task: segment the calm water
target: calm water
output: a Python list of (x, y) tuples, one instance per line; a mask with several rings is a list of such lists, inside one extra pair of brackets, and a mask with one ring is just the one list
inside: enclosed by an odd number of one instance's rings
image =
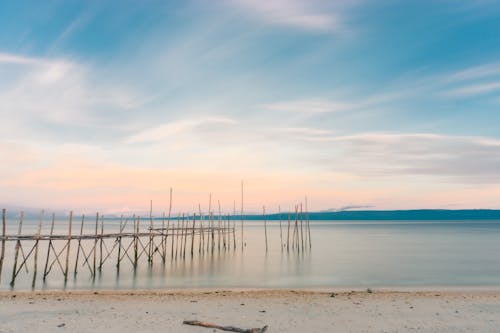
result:
[[(217, 251), (199, 256), (197, 242), (193, 260), (188, 252), (185, 260), (167, 258), (165, 265), (157, 255), (151, 268), (145, 258), (141, 258), (139, 267), (135, 271), (126, 257), (118, 274), (116, 268), (116, 252), (114, 252), (93, 282), (88, 269), (80, 263), (78, 277), (73, 277), (75, 255), (70, 256), (70, 276), (65, 289), (138, 289), (192, 287), (369, 287), (500, 286), (500, 222), (494, 221), (323, 221), (311, 222), (312, 250), (299, 253), (281, 249), (279, 221), (268, 221), (269, 250), (266, 255), (265, 248), (263, 221), (245, 221), (245, 247), (242, 253), (239, 229), (237, 229), (237, 251)], [(42, 278), (47, 250), (45, 241), (39, 248), (37, 289), (64, 289), (64, 280), (56, 262), (44, 285)], [(5, 262), (0, 285), (0, 289), (9, 289), (15, 242), (8, 242)], [(33, 261), (29, 261), (29, 274), (23, 269), (16, 280), (15, 289), (31, 289)], [(34, 234), (37, 221), (27, 221), (22, 234)], [(56, 221), (56, 233), (67, 234), (67, 221)], [(105, 221), (105, 232), (117, 231), (118, 221)], [(8, 226), (8, 234), (17, 234), (17, 224), (11, 221)], [(89, 220), (83, 232), (90, 233), (96, 231)], [(79, 221), (75, 221), (72, 233), (79, 233)], [(49, 232), (49, 224), (46, 220), (43, 230), (44, 234)], [(88, 250), (93, 245), (93, 241), (87, 241), (83, 243)], [(112, 248), (114, 240), (106, 240), (106, 247)], [(24, 250), (29, 252), (30, 242), (25, 241)], [(75, 254), (77, 242), (73, 241), (71, 250)], [(283, 223), (283, 238), (286, 239), (286, 229)], [(62, 248), (62, 242), (56, 244), (56, 249)], [(170, 238), (167, 245), (170, 255)]]

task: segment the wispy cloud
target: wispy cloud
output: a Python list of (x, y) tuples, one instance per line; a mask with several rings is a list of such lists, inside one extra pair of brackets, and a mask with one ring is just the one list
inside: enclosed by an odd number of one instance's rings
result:
[(25, 56), (13, 54), (4, 53), (0, 53), (0, 64), (8, 64), (29, 65), (40, 64), (44, 63), (44, 61), (40, 59)]
[(493, 63), (488, 63), (480, 65), (474, 66), (448, 74), (445, 79), (446, 82), (453, 82), (470, 80), (493, 76), (500, 75), (500, 62), (495, 62)]
[(440, 86), (443, 96), (448, 96), (456, 98), (468, 98), (490, 94), (494, 94), (500, 91), (500, 63), (494, 62), (469, 67), (464, 69), (442, 75), (442, 77), (437, 82)]
[(322, 113), (343, 111), (347, 110), (352, 109), (354, 105), (347, 103), (338, 102), (326, 100), (316, 99), (309, 100), (298, 100), (281, 102), (271, 103), (262, 106), (267, 110), (287, 112), (308, 113)]
[(327, 31), (339, 31), (342, 27), (342, 23), (340, 15), (330, 8), (328, 8), (316, 1), (282, 0), (254, 1), (252, 0), (230, 0), (228, 2), (241, 7), (251, 15), (270, 23), (275, 24), (295, 27), (312, 30)]
[(438, 177), (436, 179), (467, 183), (500, 183), (500, 171), (497, 166), (500, 162), (500, 140), (492, 138), (440, 135), (425, 133), (397, 134), (391, 133), (362, 133), (357, 135), (340, 136), (331, 141), (334, 146), (335, 154), (331, 154), (331, 158), (323, 158), (322, 163), (331, 163), (332, 170), (346, 171), (358, 176), (375, 179), (377, 178), (409, 176), (409, 177), (424, 176)]
[(490, 82), (486, 83), (480, 83), (467, 85), (459, 88), (452, 89), (446, 92), (447, 95), (459, 97), (464, 97), (480, 95), (492, 93), (496, 92), (500, 92), (500, 82)]
[(177, 135), (184, 135), (188, 134), (192, 135), (196, 135), (197, 128), (204, 126), (212, 126), (234, 124), (236, 120), (224, 117), (206, 117), (200, 116), (195, 118), (178, 120), (143, 130), (129, 137), (125, 142), (132, 143), (159, 142)]
[(78, 14), (78, 16), (72, 20), (60, 34), (52, 44), (50, 49), (55, 49), (71, 37), (71, 35), (79, 30), (84, 28), (91, 20), (93, 18), (97, 11), (94, 7), (93, 9), (87, 10), (82, 13)]
[(99, 123), (103, 121), (111, 113), (135, 107), (147, 100), (146, 96), (121, 85), (107, 81), (92, 68), (83, 64), (63, 58), (55, 59), (40, 58), (14, 54), (8, 54), (2, 53), (0, 57), (0, 71), (7, 73), (0, 77), (0, 102), (1, 108), (0, 113), (9, 120), (0, 124), (4, 133), (10, 134), (13, 139), (24, 133), (35, 133), (40, 134), (40, 126), (47, 126), (47, 131), (56, 129), (63, 132), (71, 128)]

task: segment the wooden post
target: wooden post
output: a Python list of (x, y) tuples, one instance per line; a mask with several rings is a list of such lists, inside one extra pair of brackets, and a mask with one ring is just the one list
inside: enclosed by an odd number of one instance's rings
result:
[(226, 215), (226, 222), (225, 233), (226, 237), (227, 251), (230, 247), (231, 242), (230, 235), (230, 216), (228, 212)]
[(78, 275), (77, 274), (77, 270), (79, 258), (79, 256), (81, 245), (81, 238), (83, 233), (83, 229), (85, 216), (86, 215), (82, 214), (82, 218), (80, 232), (80, 236), (78, 240), (78, 246), (77, 251), (75, 264), (74, 269), (74, 276)]
[(180, 256), (178, 257), (183, 257), (184, 251), (183, 249), (185, 248), (184, 243), (185, 245), (185, 240), (186, 222), (186, 213), (183, 213), (181, 230), (182, 229), (181, 235), (180, 250)]
[(44, 269), (43, 278), (44, 282), (48, 273), (47, 271), (51, 248), (52, 246), (52, 238), (55, 220), (55, 213), (52, 213), (51, 229), (50, 230), (49, 242), (47, 248), (47, 255)]
[(191, 246), (191, 257), (193, 257), (194, 253), (194, 244), (195, 228), (196, 215), (197, 214), (193, 213), (193, 224), (192, 229)]
[[(175, 223), (173, 220), (173, 226), (172, 228), (173, 232), (171, 242), (171, 260), (173, 260), (174, 256), (174, 240), (177, 238), (173, 236), (176, 235), (177, 231), (175, 227)], [(179, 223), (177, 218), (177, 229)], [(175, 230), (175, 234), (174, 232)]]
[(233, 226), (232, 230), (233, 236), (233, 250), (237, 249), (236, 248), (235, 230), (236, 216), (236, 202), (234, 199), (233, 204)]
[(215, 248), (215, 233), (214, 235), (215, 230), (214, 226), (214, 222), (213, 211), (210, 216), (211, 232), (211, 251), (212, 255)]
[(104, 240), (103, 236), (104, 232), (104, 217), (105, 216), (101, 215), (101, 224), (100, 243), (100, 250), (99, 263), (99, 267), (98, 268), (100, 272), (102, 270), (103, 260), (103, 244)]
[(308, 231), (309, 247), (310, 249), (312, 246), (311, 239), (310, 226), (309, 215), (308, 208), (308, 204), (307, 195), (305, 198), (305, 207), (306, 213), (307, 227)]
[(177, 219), (176, 237), (175, 255), (176, 260), (177, 259), (179, 243), (179, 239), (180, 223), (180, 212), (179, 215)]
[(294, 248), (296, 244), (297, 228), (298, 211), (298, 207), (299, 206), (295, 205), (295, 218), (293, 234), (292, 239), (292, 249)]
[(232, 229), (233, 239), (233, 251), (236, 250), (236, 245), (235, 230), (235, 226), (236, 220), (234, 216), (233, 217), (233, 225)]
[(138, 216), (137, 219), (137, 221), (135, 225), (135, 234), (134, 253), (134, 269), (137, 268), (138, 262), (138, 251), (139, 239), (140, 221), (140, 216)]
[(263, 206), (263, 215), (265, 231), (265, 239), (266, 253), (268, 252), (268, 248), (267, 231), (267, 224), (266, 215), (265, 206)]
[(98, 211), (96, 214), (95, 233), (94, 241), (93, 254), (93, 270), (92, 275), (94, 280), (95, 280), (96, 270), (97, 250), (98, 234), (99, 215)]
[(302, 250), (304, 250), (304, 246), (303, 231), (303, 213), (302, 202), (300, 205), (300, 232), (301, 246)]
[(221, 209), (220, 200), (218, 200), (218, 249), (220, 252), (221, 244)]
[(201, 254), (204, 247), (204, 235), (203, 220), (203, 216), (200, 203), (199, 204), (199, 211), (200, 227), (199, 246), (199, 253)]
[(6, 209), (2, 209), (2, 241), (1, 245), (0, 262), (0, 282), (1, 280), (1, 276), (4, 259), (5, 253), (6, 232)]
[(167, 243), (168, 238), (170, 222), (170, 212), (168, 217), (167, 224), (167, 225), (165, 233), (165, 243), (164, 256), (164, 260), (166, 260), (166, 254), (167, 250), (166, 250), (168, 242)]
[(152, 261), (152, 259), (153, 251), (152, 253), (153, 247), (153, 226), (152, 207), (152, 199), (150, 202), (150, 219), (149, 234), (148, 253), (148, 261), (151, 265)]
[(298, 221), (298, 205), (296, 205), (295, 226), (294, 224), (294, 235), (295, 235), (294, 239), (295, 249), (296, 247), (299, 251), (300, 250), (299, 243), (300, 237), (299, 239)]
[(280, 225), (280, 246), (281, 250), (283, 250), (283, 246), (282, 233), (282, 219), (281, 215), (280, 204), (278, 208), (279, 213)]
[(190, 214), (186, 213), (186, 219), (185, 228), (183, 222), (184, 235), (184, 239), (183, 254), (183, 258), (185, 258), (187, 242), (188, 229), (189, 225), (189, 215)]
[(165, 248), (166, 244), (165, 243), (165, 231), (166, 233), (165, 226), (165, 212), (163, 212), (162, 215), (162, 219), (161, 238), (161, 253), (162, 261), (165, 262), (165, 257), (166, 253)]
[(44, 211), (42, 210), (39, 223), (38, 231), (35, 244), (34, 261), (34, 271), (32, 285), (32, 289), (34, 289), (36, 284), (37, 270), (38, 249), (38, 248), (40, 237), (42, 226), (43, 217)]
[(118, 249), (117, 262), (116, 266), (118, 271), (119, 271), (120, 267), (121, 249), (122, 247), (121, 243), (123, 230), (122, 224), (123, 226), (123, 215), (121, 215), (120, 220), (120, 232), (118, 238)]
[(209, 251), (209, 247), (211, 242), (210, 237), (213, 231), (211, 227), (211, 194), (210, 192), (209, 199), (208, 216), (208, 226), (207, 243), (207, 252)]
[(17, 262), (18, 258), (19, 250), (21, 246), (21, 242), (19, 238), (21, 234), (22, 226), (24, 217), (24, 213), (25, 212), (21, 211), (20, 219), (18, 229), (18, 238), (16, 242), (15, 253), (14, 261), (14, 265), (12, 274), (12, 278), (10, 283), (11, 287), (14, 287), (16, 275), (17, 275)]
[[(169, 207), (167, 224), (167, 228), (165, 238), (165, 245), (164, 256), (164, 260), (165, 262), (166, 254), (166, 248), (168, 236), (170, 222), (171, 216), (172, 202), (173, 194), (173, 190), (174, 189), (170, 188), (169, 203)], [(173, 238), (172, 241), (173, 242)], [(173, 243), (172, 244), (173, 247)]]
[(241, 213), (240, 217), (241, 221), (241, 247), (243, 252), (244, 246), (244, 234), (243, 227), (244, 229), (243, 218), (243, 210), (244, 204), (243, 197), (244, 199), (243, 192), (243, 179), (241, 182)]
[(70, 252), (70, 245), (72, 234), (72, 225), (73, 215), (73, 211), (70, 211), (69, 222), (69, 226), (68, 237), (66, 253), (65, 270), (64, 274), (65, 278), (65, 282), (67, 281), (68, 273), (69, 258)]
[(287, 251), (288, 253), (289, 249), (290, 233), (290, 212), (288, 212), (288, 221), (287, 238), (287, 244), (286, 242)]

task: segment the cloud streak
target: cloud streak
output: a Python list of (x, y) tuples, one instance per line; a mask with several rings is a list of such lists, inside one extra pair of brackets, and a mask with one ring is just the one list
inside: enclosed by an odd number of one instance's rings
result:
[(490, 138), (459, 136), (449, 136), (423, 133), (407, 134), (375, 133), (365, 133), (356, 135), (342, 136), (332, 139), (333, 148), (337, 153), (328, 158), (323, 158), (322, 163), (329, 164), (332, 170), (344, 171), (368, 179), (429, 176), (438, 179), (466, 183), (500, 183), (500, 171), (498, 167), (500, 160), (500, 140)]
[(176, 138), (173, 136), (196, 135), (196, 130), (204, 126), (209, 126), (207, 127), (235, 124), (235, 120), (225, 117), (205, 117), (201, 116), (193, 118), (177, 120), (157, 126), (143, 130), (130, 136), (126, 141), (128, 143), (136, 143), (159, 142), (163, 141), (169, 138), (177, 139), (178, 141), (179, 137)]
[(248, 0), (232, 0), (228, 2), (245, 10), (249, 14), (264, 21), (272, 24), (281, 25), (316, 31), (340, 31), (343, 27), (339, 13), (327, 8), (316, 1), (282, 0), (256, 1)]

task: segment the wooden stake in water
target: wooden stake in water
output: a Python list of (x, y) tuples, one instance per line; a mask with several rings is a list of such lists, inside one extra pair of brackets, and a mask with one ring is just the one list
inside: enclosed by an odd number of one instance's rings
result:
[(234, 199), (233, 204), (233, 226), (232, 230), (233, 236), (233, 250), (237, 249), (236, 248), (235, 228), (236, 218), (236, 202)]
[(243, 214), (244, 200), (243, 202), (244, 197), (243, 192), (244, 194), (243, 185), (243, 179), (241, 182), (241, 213), (240, 217), (241, 221), (241, 245), (242, 251), (244, 248), (244, 235), (243, 226), (244, 228), (243, 221)]
[(64, 275), (65, 279), (65, 283), (67, 281), (68, 273), (69, 258), (70, 252), (70, 246), (72, 234), (72, 227), (73, 215), (73, 211), (70, 211), (69, 222), (69, 227), (67, 244), (66, 253), (65, 270)]
[(218, 200), (218, 249), (220, 252), (221, 244), (221, 207), (220, 200)]
[(192, 229), (191, 246), (191, 257), (193, 257), (194, 253), (194, 244), (195, 228), (196, 215), (197, 214), (193, 213), (193, 224)]
[(310, 223), (309, 219), (308, 204), (307, 195), (305, 198), (305, 206), (306, 214), (307, 226), (308, 234), (309, 244), (309, 248), (313, 247), (312, 246), (311, 240)]
[(288, 221), (287, 238), (287, 244), (286, 242), (287, 251), (288, 253), (289, 249), (290, 233), (290, 212), (288, 212)]
[[(179, 250), (180, 251), (179, 256), (179, 258), (182, 257), (182, 252), (184, 241), (184, 213), (182, 213), (181, 237), (181, 246)], [(177, 249), (174, 251), (177, 253)], [(177, 258), (177, 254), (175, 255)]]
[(52, 237), (54, 228), (55, 218), (55, 213), (52, 213), (51, 230), (50, 228), (49, 242), (47, 248), (47, 253), (46, 260), (44, 268), (43, 278), (44, 282), (48, 273), (47, 268), (48, 270), (48, 265), (50, 254), (50, 253), (52, 246)]
[(5, 254), (6, 230), (6, 209), (2, 209), (2, 239), (0, 257), (0, 282), (1, 280), (1, 276), (4, 259)]
[[(165, 247), (163, 259), (164, 259), (165, 262), (166, 256), (166, 251), (168, 236), (169, 229), (170, 223), (172, 206), (173, 194), (173, 190), (174, 189), (170, 188), (169, 201), (169, 206), (167, 224), (167, 228), (165, 236)], [(172, 238), (172, 243), (173, 241), (173, 236)], [(173, 242), (172, 245), (173, 246)], [(173, 249), (173, 247), (171, 248)]]
[(140, 221), (140, 215), (139, 217), (138, 215), (137, 220), (135, 227), (135, 241), (134, 248), (135, 246), (134, 259), (134, 269), (136, 269), (138, 264), (138, 252), (139, 248), (138, 247), (139, 243), (140, 239), (139, 241)]
[(150, 202), (150, 215), (149, 213), (150, 220), (149, 233), (148, 252), (148, 262), (151, 263), (152, 263), (153, 249), (153, 225), (152, 206), (152, 199)]
[[(175, 223), (175, 221), (172, 221), (173, 227), (172, 225), (172, 230), (171, 245), (171, 260), (175, 259), (174, 258), (174, 241), (175, 241), (177, 237), (177, 229), (178, 229), (179, 225), (179, 220), (177, 217), (177, 228), (176, 230)], [(174, 237), (175, 235), (176, 237)]]
[(298, 248), (299, 235), (298, 226), (298, 205), (296, 205), (295, 208), (295, 220), (293, 233), (293, 237), (292, 248)]
[(116, 264), (117, 269), (119, 272), (120, 267), (120, 263), (122, 244), (121, 246), (122, 237), (121, 235), (123, 231), (123, 215), (121, 215), (120, 220), (120, 236), (117, 237), (118, 245), (117, 263)]
[[(13, 287), (15, 282), (15, 280), (17, 273), (17, 265), (19, 250), (21, 246), (21, 242), (20, 242), (19, 238), (17, 239), (15, 250), (14, 265), (12, 274), (12, 278), (10, 283), (11, 287)], [(21, 234), (22, 226), (24, 217), (24, 213), (25, 212), (21, 211), (20, 219), (18, 229), (18, 238)]]
[(199, 210), (200, 227), (199, 246), (199, 253), (202, 253), (202, 251), (204, 248), (204, 232), (203, 219), (203, 215), (201, 209), (201, 205), (200, 203), (198, 204)]
[(210, 192), (209, 197), (208, 216), (208, 222), (209, 228), (208, 226), (207, 245), (207, 252), (208, 252), (210, 248), (210, 244), (212, 244), (212, 250), (213, 248), (213, 238), (214, 238), (212, 226), (212, 220), (211, 199), (212, 195)]
[(189, 225), (189, 213), (186, 213), (186, 221), (184, 235), (184, 241), (183, 254), (183, 258), (185, 258), (187, 242), (188, 231)]
[(98, 268), (100, 272), (102, 270), (103, 260), (103, 244), (104, 240), (103, 236), (104, 232), (104, 217), (102, 214), (101, 219), (101, 224), (100, 249), (100, 250), (99, 268)]
[(265, 206), (263, 206), (263, 215), (265, 231), (265, 243), (266, 253), (268, 252), (268, 248), (267, 231), (267, 221), (266, 217)]
[(177, 221), (176, 238), (175, 254), (175, 258), (177, 259), (179, 243), (180, 225), (180, 212)]
[(300, 232), (301, 246), (302, 250), (304, 250), (304, 246), (303, 231), (303, 215), (302, 202), (300, 205)]
[(40, 237), (42, 226), (42, 224), (44, 212), (43, 209), (40, 216), (39, 226), (38, 227), (38, 231), (35, 244), (34, 261), (34, 271), (32, 284), (32, 288), (34, 289), (36, 284), (37, 270), (38, 249), (38, 248)]
[(95, 279), (96, 271), (97, 250), (98, 234), (99, 215), (99, 214), (97, 211), (96, 215), (95, 232), (94, 242), (93, 253), (93, 269), (92, 273), (93, 279)]
[(81, 245), (81, 237), (83, 233), (83, 228), (84, 224), (85, 216), (86, 215), (82, 214), (82, 218), (80, 232), (80, 237), (78, 240), (78, 247), (77, 251), (75, 264), (74, 269), (74, 276), (78, 275), (77, 274), (77, 271), (79, 256)]
[(282, 233), (282, 220), (280, 206), (278, 206), (279, 219), (280, 221), (279, 220), (280, 226), (280, 246), (281, 250), (283, 250), (283, 246)]

